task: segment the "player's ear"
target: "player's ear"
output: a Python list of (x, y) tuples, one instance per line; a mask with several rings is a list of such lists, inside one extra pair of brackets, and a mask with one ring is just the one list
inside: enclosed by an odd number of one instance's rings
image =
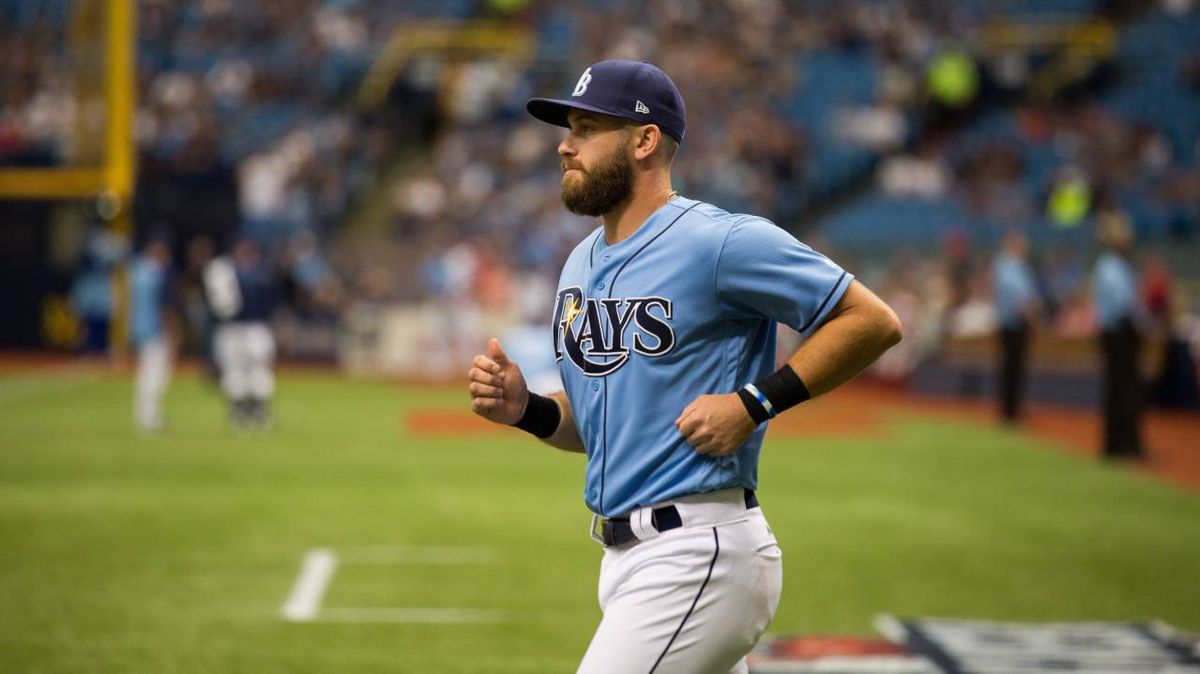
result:
[(634, 158), (637, 160), (643, 160), (652, 155), (659, 146), (661, 142), (661, 132), (657, 125), (645, 125), (634, 127)]

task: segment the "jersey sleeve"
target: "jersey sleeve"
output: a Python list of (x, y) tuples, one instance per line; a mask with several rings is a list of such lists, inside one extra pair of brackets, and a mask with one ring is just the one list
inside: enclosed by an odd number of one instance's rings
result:
[(807, 336), (819, 326), (838, 303), (854, 277), (828, 258), (805, 245), (783, 229), (761, 218), (748, 218), (736, 222), (727, 234), (716, 265), (716, 286), (718, 299), (733, 318), (768, 318), (787, 325)]

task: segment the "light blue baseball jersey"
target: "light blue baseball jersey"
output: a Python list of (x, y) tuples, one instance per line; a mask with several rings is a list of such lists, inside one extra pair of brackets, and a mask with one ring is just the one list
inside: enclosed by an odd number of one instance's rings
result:
[(1115, 329), (1123, 318), (1135, 318), (1140, 309), (1138, 304), (1136, 276), (1131, 264), (1122, 256), (1111, 251), (1104, 251), (1097, 260), (1095, 268), (1094, 295), (1098, 321), (1102, 329), (1107, 330)]
[(631, 237), (608, 246), (601, 227), (579, 244), (567, 260), (560, 278), (552, 325), (555, 355), (587, 457), (585, 500), (591, 510), (609, 517), (681, 496), (733, 487), (757, 488), (757, 466), (766, 423), (756, 430), (742, 447), (730, 455), (714, 459), (695, 452), (673, 423), (684, 408), (700, 395), (729, 393), (774, 371), (777, 321), (808, 335), (825, 320), (854, 277), (771, 222), (755, 216), (731, 214), (709, 204), (677, 197), (655, 211)]
[(129, 276), (130, 298), (130, 333), (135, 345), (139, 347), (151, 340), (161, 336), (163, 328), (161, 314), (165, 300), (166, 282), (166, 271), (157, 261), (145, 256), (139, 256), (134, 260)]
[(994, 269), (994, 301), (997, 319), (1002, 326), (1016, 328), (1025, 320), (1027, 308), (1037, 300), (1037, 291), (1031, 267), (1027, 261), (1009, 254), (1002, 254), (996, 258)]

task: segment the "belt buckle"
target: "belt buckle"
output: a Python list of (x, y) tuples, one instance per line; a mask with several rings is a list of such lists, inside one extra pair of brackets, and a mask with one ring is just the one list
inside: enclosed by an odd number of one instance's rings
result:
[(605, 543), (601, 533), (598, 531), (602, 525), (601, 516), (594, 512), (591, 520), (590, 533), (591, 539), (603, 547), (608, 547)]

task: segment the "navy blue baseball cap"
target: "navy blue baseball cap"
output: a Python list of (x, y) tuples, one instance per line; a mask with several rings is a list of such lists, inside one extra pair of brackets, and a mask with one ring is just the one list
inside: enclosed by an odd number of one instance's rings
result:
[(672, 80), (661, 69), (647, 62), (608, 60), (593, 64), (585, 70), (579, 79), (569, 99), (532, 98), (527, 103), (527, 111), (535, 118), (554, 125), (569, 127), (567, 120), (569, 110), (573, 108), (622, 118), (643, 124), (655, 124), (666, 134), (679, 142), (683, 140), (686, 129), (686, 109), (682, 96)]

